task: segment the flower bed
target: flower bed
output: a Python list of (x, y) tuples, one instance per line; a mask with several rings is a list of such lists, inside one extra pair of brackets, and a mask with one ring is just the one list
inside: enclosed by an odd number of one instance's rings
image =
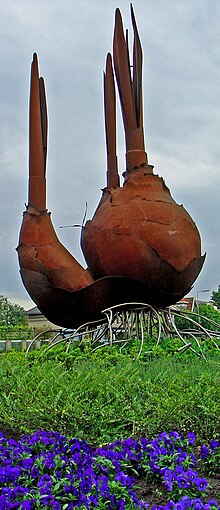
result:
[[(209, 445), (196, 446), (196, 436), (191, 432), (186, 439), (175, 431), (169, 433), (163, 432), (156, 439), (150, 440), (142, 437), (138, 442), (130, 438), (123, 441), (118, 439), (114, 443), (95, 448), (77, 439), (70, 439), (56, 432), (37, 431), (33, 436), (22, 436), (21, 441), (7, 440), (6, 435), (0, 432), (0, 509), (30, 509), (51, 508), (63, 510), (68, 509), (112, 509), (127, 510), (150, 508), (154, 510), (183, 509), (206, 510), (219, 508), (220, 487), (217, 483), (214, 494), (207, 479), (201, 473), (218, 476), (220, 464), (220, 441), (212, 440)], [(150, 502), (141, 500), (141, 485), (143, 493), (143, 479), (145, 486), (145, 492), (150, 494)]]

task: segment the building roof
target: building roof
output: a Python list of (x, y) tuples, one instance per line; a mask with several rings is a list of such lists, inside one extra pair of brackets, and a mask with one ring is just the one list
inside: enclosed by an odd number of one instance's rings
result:
[(183, 297), (177, 304), (178, 306), (182, 306), (184, 308), (188, 310), (193, 311), (195, 304), (195, 297)]
[(37, 316), (43, 315), (40, 311), (37, 306), (34, 307), (26, 311), (26, 313), (28, 317)]

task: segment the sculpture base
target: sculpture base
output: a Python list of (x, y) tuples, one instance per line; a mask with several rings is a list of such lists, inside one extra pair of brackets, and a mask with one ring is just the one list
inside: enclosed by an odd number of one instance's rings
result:
[[(63, 343), (66, 345), (66, 353), (70, 350), (73, 345), (77, 343), (81, 347), (88, 343), (91, 353), (100, 349), (108, 347), (111, 351), (114, 345), (118, 345), (120, 352), (130, 343), (133, 342), (138, 346), (136, 358), (139, 358), (141, 354), (150, 354), (152, 351), (152, 340), (148, 346), (149, 338), (154, 340), (153, 347), (158, 347), (167, 338), (177, 338), (182, 345), (172, 351), (178, 353), (189, 350), (198, 356), (205, 358), (205, 340), (209, 339), (215, 348), (220, 350), (220, 325), (211, 320), (195, 312), (191, 312), (180, 310), (175, 306), (163, 309), (157, 309), (145, 303), (122, 303), (102, 311), (103, 319), (83, 324), (74, 330), (64, 329), (58, 330), (48, 330), (36, 336), (32, 341), (27, 350), (26, 357), (36, 343), (39, 349), (39, 341), (44, 345), (43, 354), (53, 347)], [(54, 332), (52, 340), (45, 342), (45, 335)]]

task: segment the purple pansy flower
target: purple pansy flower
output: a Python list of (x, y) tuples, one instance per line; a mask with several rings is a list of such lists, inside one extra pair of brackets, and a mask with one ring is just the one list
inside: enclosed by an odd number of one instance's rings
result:
[(195, 480), (195, 484), (197, 488), (199, 491), (203, 491), (206, 490), (206, 489), (208, 485), (208, 481), (206, 479), (202, 478), (198, 478)]
[(196, 440), (196, 436), (193, 432), (189, 432), (188, 435), (188, 442), (190, 445), (194, 445), (194, 444)]

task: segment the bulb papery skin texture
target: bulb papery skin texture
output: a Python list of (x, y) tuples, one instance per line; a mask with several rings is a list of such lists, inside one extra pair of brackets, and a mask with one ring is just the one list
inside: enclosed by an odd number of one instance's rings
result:
[[(198, 230), (194, 222), (182, 205), (178, 205), (172, 197), (169, 190), (161, 177), (145, 171), (145, 167), (128, 173), (123, 187), (105, 189), (100, 203), (91, 221), (88, 221), (82, 231), (82, 247), (89, 269), (95, 279), (105, 276), (118, 275), (136, 279), (150, 286), (154, 291), (170, 287), (174, 294), (181, 294), (188, 290), (196, 278), (202, 266), (201, 255), (201, 242)], [(184, 273), (186, 282), (179, 282), (180, 278)]]

